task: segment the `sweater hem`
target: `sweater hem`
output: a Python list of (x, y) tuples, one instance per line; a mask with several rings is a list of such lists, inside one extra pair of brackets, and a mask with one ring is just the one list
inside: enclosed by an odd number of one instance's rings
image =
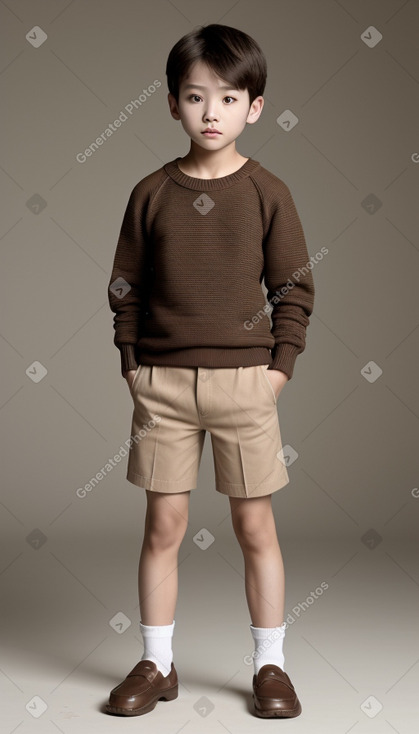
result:
[(171, 350), (167, 352), (138, 352), (138, 359), (139, 363), (147, 365), (173, 366), (196, 367), (218, 368), (255, 366), (261, 364), (271, 364), (272, 361), (270, 349), (266, 347), (236, 348), (194, 347), (177, 350)]

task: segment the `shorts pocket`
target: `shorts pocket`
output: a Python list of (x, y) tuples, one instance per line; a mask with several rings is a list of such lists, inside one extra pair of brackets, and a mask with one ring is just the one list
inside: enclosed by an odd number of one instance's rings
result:
[(277, 398), (274, 391), (273, 387), (269, 379), (266, 374), (266, 371), (269, 366), (270, 365), (259, 365), (260, 369), (262, 370), (263, 376), (264, 381), (267, 383), (275, 405), (277, 404)]
[(143, 365), (141, 364), (139, 364), (135, 373), (134, 378), (131, 384), (131, 385), (130, 389), (132, 393), (134, 389), (138, 379), (138, 377), (141, 371), (141, 369)]

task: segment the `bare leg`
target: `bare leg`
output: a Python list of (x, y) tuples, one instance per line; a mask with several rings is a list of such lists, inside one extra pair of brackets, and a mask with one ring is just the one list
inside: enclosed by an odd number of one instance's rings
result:
[(173, 623), (175, 613), (178, 590), (178, 552), (188, 525), (189, 491), (175, 494), (155, 492), (145, 490), (147, 494), (147, 507), (144, 536), (139, 562), (138, 577), (139, 601), (141, 615), (140, 620), (144, 625), (168, 625)]
[(229, 497), (232, 514), (232, 523), (238, 541), (243, 552), (245, 567), (245, 593), (253, 626), (270, 628), (282, 625), (284, 612), (285, 581), (283, 561), (276, 531), (275, 520), (272, 509), (271, 495), (258, 498), (237, 498)]

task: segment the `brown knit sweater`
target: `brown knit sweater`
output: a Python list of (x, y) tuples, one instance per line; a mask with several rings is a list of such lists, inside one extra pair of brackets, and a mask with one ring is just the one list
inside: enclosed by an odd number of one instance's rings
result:
[[(202, 179), (184, 174), (177, 165), (178, 157), (139, 181), (131, 192), (121, 227), (108, 289), (109, 305), (114, 314), (114, 343), (121, 352), (121, 373), (137, 368), (138, 364), (176, 366), (231, 367), (270, 364), (269, 369), (283, 370), (291, 380), (296, 358), (305, 348), (305, 336), (314, 301), (314, 285), (302, 226), (290, 191), (284, 182), (250, 157), (238, 171), (220, 178)], [(267, 289), (267, 302), (261, 286), (262, 277)]]

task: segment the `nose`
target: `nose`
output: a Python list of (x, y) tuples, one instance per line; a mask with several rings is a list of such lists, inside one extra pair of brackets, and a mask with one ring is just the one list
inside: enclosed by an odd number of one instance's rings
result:
[(203, 118), (206, 121), (218, 121), (219, 117), (215, 109), (215, 104), (215, 102), (208, 103), (207, 109), (205, 110)]
[(219, 120), (218, 116), (214, 114), (207, 113), (204, 117), (204, 120), (205, 122), (216, 121), (218, 122)]

